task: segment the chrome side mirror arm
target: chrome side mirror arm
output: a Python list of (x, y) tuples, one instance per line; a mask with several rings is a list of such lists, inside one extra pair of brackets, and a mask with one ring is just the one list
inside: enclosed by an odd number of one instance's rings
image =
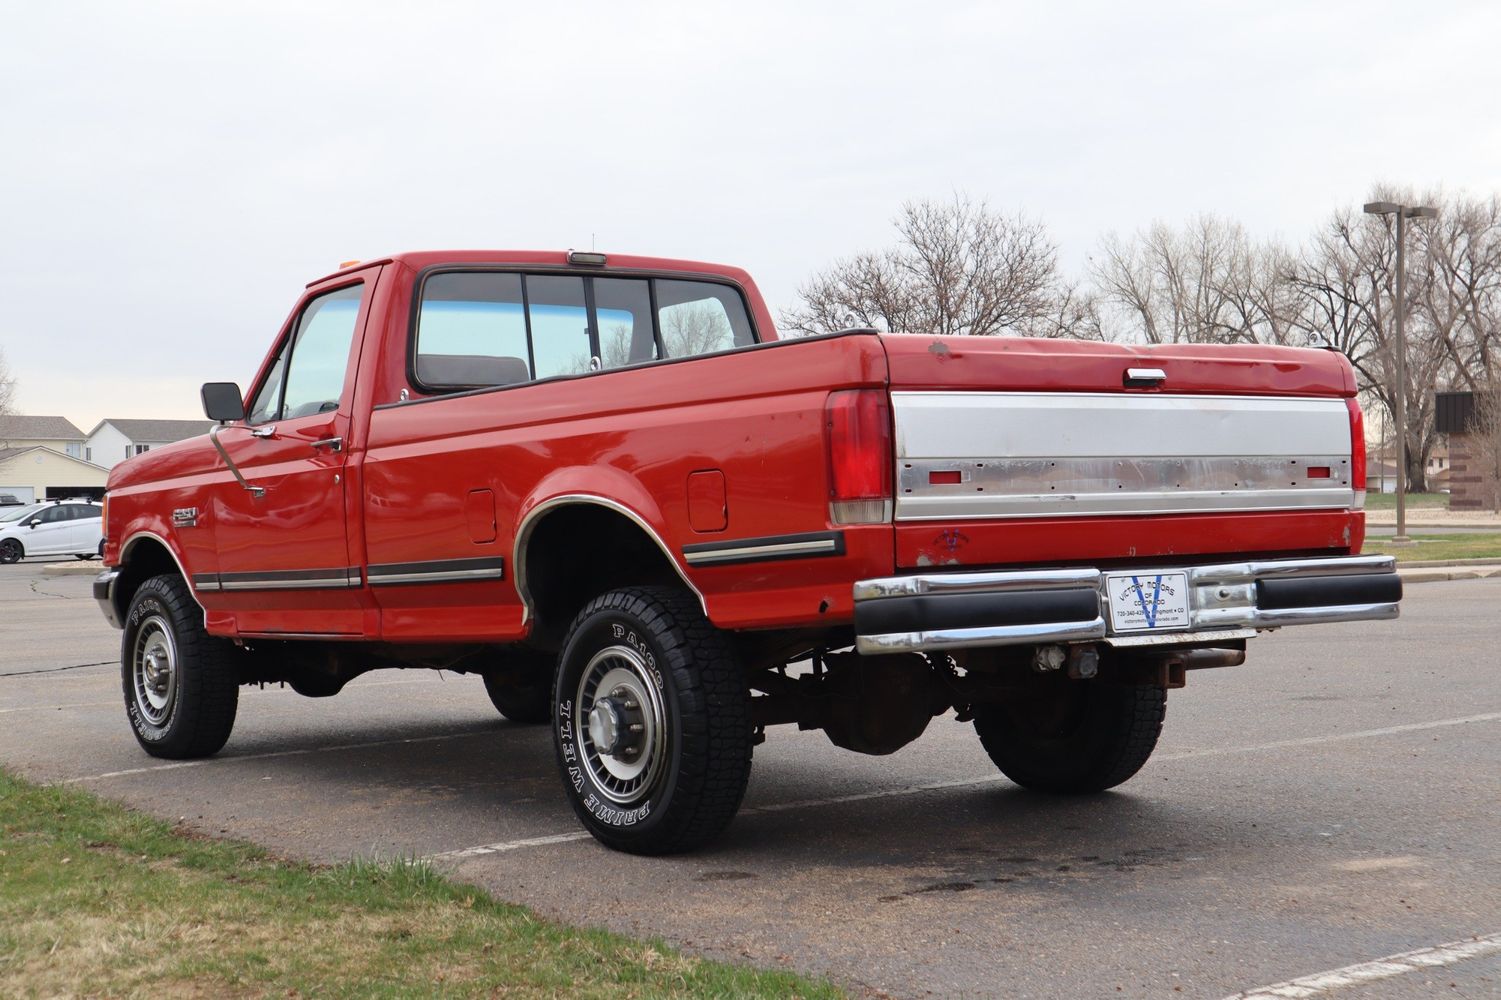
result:
[(256, 498), (264, 497), (266, 493), (265, 487), (253, 486), (247, 482), (219, 439), (219, 432), (224, 425), (217, 424), (209, 430), (209, 438), (230, 471), (240, 486)]

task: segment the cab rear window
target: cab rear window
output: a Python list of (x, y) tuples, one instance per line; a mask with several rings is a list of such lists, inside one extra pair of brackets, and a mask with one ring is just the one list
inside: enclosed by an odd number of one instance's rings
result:
[(422, 283), (414, 340), (413, 375), (420, 388), (437, 391), (490, 387), (722, 351), (757, 342), (741, 293), (729, 285), (700, 281), (582, 275), (473, 271), (431, 273)]

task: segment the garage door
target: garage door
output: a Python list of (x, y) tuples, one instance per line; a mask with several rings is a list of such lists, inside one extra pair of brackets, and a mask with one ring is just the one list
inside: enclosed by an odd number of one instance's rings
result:
[(35, 501), (34, 491), (34, 487), (28, 486), (18, 486), (14, 487), (10, 486), (0, 485), (0, 495), (8, 494), (12, 495), (24, 503), (31, 503)]

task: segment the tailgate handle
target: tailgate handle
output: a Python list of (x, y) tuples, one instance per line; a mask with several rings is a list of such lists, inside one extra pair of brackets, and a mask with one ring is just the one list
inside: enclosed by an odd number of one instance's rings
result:
[(1165, 381), (1166, 377), (1165, 371), (1159, 368), (1127, 368), (1124, 373), (1123, 386), (1146, 386), (1157, 385)]

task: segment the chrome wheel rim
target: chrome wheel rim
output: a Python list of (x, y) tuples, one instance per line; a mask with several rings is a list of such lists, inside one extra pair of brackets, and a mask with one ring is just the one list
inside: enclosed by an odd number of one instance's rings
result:
[(661, 694), (642, 655), (630, 646), (614, 645), (597, 652), (582, 671), (576, 694), (576, 711), (572, 723), (574, 739), (599, 791), (614, 804), (631, 806), (648, 797), (666, 760), (666, 717)]
[(177, 696), (180, 674), (175, 640), (168, 624), (160, 615), (151, 615), (143, 621), (136, 635), (132, 660), (132, 685), (136, 709), (145, 721), (154, 726), (162, 726), (170, 716)]

